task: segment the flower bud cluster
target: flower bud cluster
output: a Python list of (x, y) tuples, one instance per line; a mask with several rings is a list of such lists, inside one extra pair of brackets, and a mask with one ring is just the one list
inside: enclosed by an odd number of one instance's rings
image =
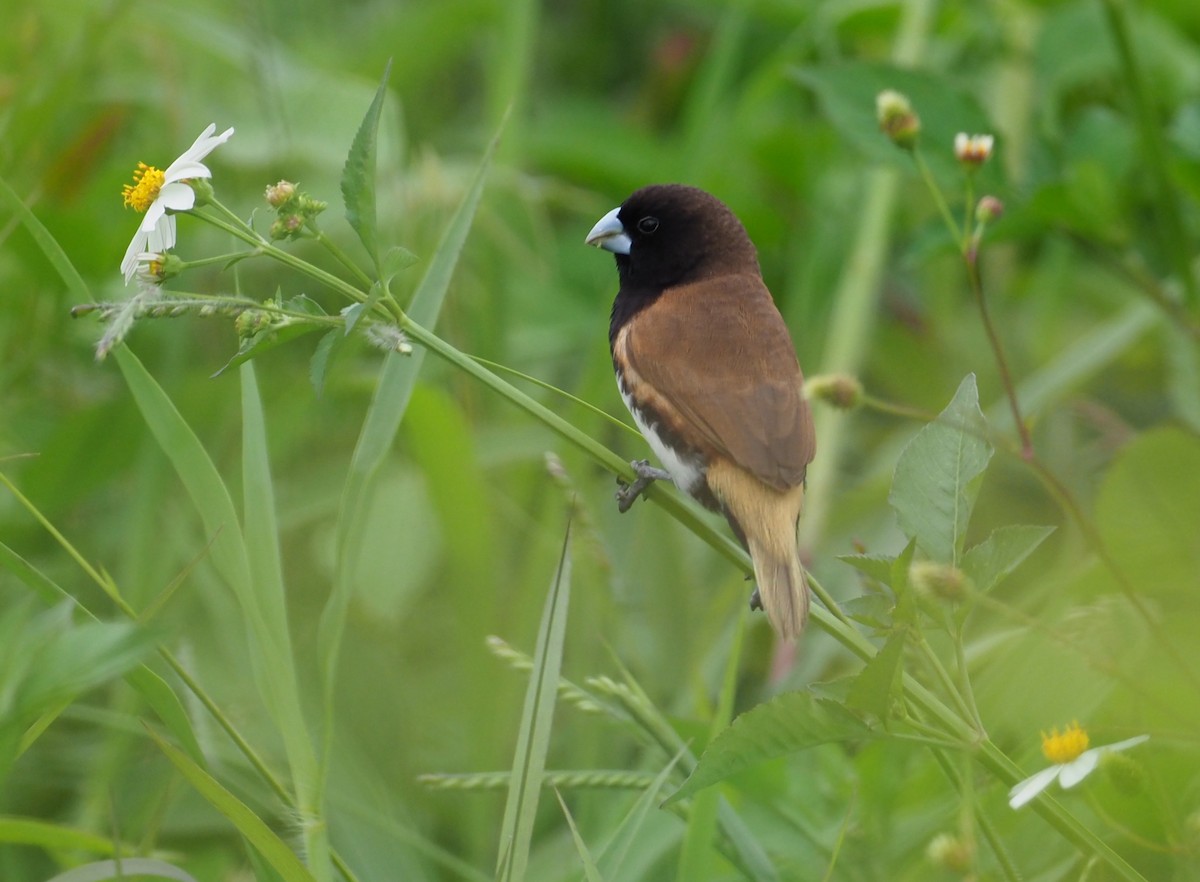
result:
[(294, 239), (301, 237), (314, 219), (328, 207), (326, 202), (315, 199), (302, 190), (293, 182), (283, 180), (267, 187), (264, 196), (269, 205), (276, 210), (277, 217), (270, 227), (269, 234), (272, 240)]

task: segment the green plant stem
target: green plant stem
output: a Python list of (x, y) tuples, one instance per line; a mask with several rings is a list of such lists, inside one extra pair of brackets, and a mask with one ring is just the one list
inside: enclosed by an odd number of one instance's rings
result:
[[(410, 338), (450, 364), (476, 379), (525, 411), (590, 456), (599, 464), (628, 481), (636, 480), (636, 476), (628, 462), (581, 430), (526, 394), (402, 313), (398, 324)], [(750, 572), (744, 551), (731, 539), (714, 528), (691, 506), (659, 481), (648, 487), (644, 495), (659, 505), (727, 559), (742, 567), (744, 572)]]
[(948, 204), (929, 168), (919, 147), (915, 146), (910, 152), (914, 162), (925, 184), (946, 227), (952, 241), (965, 251), (968, 241), (965, 225), (961, 228), (955, 220)]
[[(1119, 589), (1150, 629), (1162, 634), (1152, 612), (1139, 595), (1133, 584), (1109, 551), (1106, 543), (1071, 491), (1041, 460), (1031, 448), (1015, 448), (1003, 437), (997, 436), (989, 438), (1000, 450), (1020, 460), (1031, 470), (1065, 515), (1076, 525), (1088, 547), (1112, 576)], [(862, 405), (882, 413), (928, 422), (938, 417), (921, 410), (863, 395)], [(1170, 640), (1161, 639), (1159, 645), (1195, 690), (1200, 695), (1200, 676), (1189, 661)], [(1019, 415), (1014, 413), (1020, 426)]]
[(340, 264), (350, 272), (364, 289), (370, 290), (374, 283), (368, 274), (364, 271), (326, 234), (321, 230), (313, 227), (314, 237)]
[[(1003, 841), (985, 814), (975, 808), (973, 812), (973, 816), (999, 863), (1005, 878), (1011, 882), (1020, 882), (1023, 877), (1012, 861), (1003, 845)], [(963, 779), (943, 750), (933, 750), (932, 755), (952, 785), (961, 795), (964, 790)]]
[(913, 641), (920, 650), (923, 658), (933, 671), (946, 692), (963, 716), (972, 721), (979, 734), (983, 734), (984, 730), (976, 714), (963, 696), (958, 686), (928, 642), (923, 633), (918, 629), (912, 629)]
[[(871, 344), (885, 262), (889, 246), (891, 217), (897, 198), (899, 179), (896, 170), (879, 168), (868, 173), (864, 181), (858, 225), (835, 293), (821, 365), (821, 372), (860, 374)], [(801, 520), (799, 536), (802, 549), (818, 545), (824, 533), (840, 479), (843, 452), (853, 446), (844, 441), (853, 415), (838, 411), (827, 414), (816, 423), (818, 455), (809, 469), (805, 516)], [(909, 0), (899, 7), (900, 19), (891, 55), (894, 63), (901, 67), (913, 67), (920, 61), (939, 4), (934, 0)]]
[(971, 717), (981, 732), (984, 728), (975, 698), (965, 653), (963, 634), (963, 628), (960, 624), (953, 639), (956, 655), (956, 662), (961, 682), (960, 689)]
[(983, 289), (979, 268), (978, 254), (973, 247), (969, 246), (964, 253), (970, 287), (975, 298), (986, 333), (998, 367), (1005, 392), (1021, 442), (1021, 456), (1028, 461), (1033, 461), (1035, 454), (1028, 428), (1022, 416), (1016, 391), (1000, 339), (991, 319)]
[(252, 246), (258, 254), (269, 257), (303, 274), (307, 275), (347, 298), (361, 303), (368, 300), (368, 294), (342, 279), (270, 243), (219, 202), (212, 199), (208, 207), (214, 209), (218, 214), (205, 210), (195, 210), (192, 214)]

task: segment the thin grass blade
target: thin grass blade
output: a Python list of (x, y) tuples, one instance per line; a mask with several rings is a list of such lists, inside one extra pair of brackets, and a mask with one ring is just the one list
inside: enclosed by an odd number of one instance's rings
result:
[[(426, 352), (418, 347), (409, 357), (393, 353), (387, 356), (352, 457), (349, 474), (342, 494), (338, 521), (337, 572), (333, 589), (322, 615), (318, 635), (318, 651), (323, 678), (326, 714), (332, 705), (332, 692), (345, 617), (354, 582), (353, 568), (362, 551), (363, 520), (369, 507), (372, 480), (392, 445), (407, 407)], [(499, 137), (498, 131), (484, 155), (468, 190), (450, 222), (409, 307), (410, 315), (431, 326), (436, 323), (454, 270), (472, 224), (484, 187)]]
[(600, 873), (593, 858), (576, 825), (573, 817), (559, 791), (555, 789), (555, 793), (569, 827), (576, 848), (584, 868), (585, 879), (589, 882), (605, 882), (604, 878)]
[(558, 566), (546, 599), (518, 737), (502, 828), (496, 878), (505, 882), (521, 882), (525, 876), (537, 807), (550, 742), (551, 726), (558, 688), (569, 603), (571, 566), (570, 541), (571, 525), (568, 519)]
[(231, 823), (286, 882), (316, 882), (314, 877), (287, 844), (275, 834), (264, 821), (185, 754), (149, 729), (150, 737), (169, 760), (205, 800)]

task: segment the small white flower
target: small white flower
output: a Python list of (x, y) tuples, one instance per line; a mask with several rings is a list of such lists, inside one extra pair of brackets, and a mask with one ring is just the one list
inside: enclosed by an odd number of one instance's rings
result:
[(127, 285), (137, 270), (140, 255), (147, 252), (162, 253), (173, 247), (176, 241), (175, 220), (168, 212), (187, 211), (195, 205), (195, 192), (186, 182), (191, 179), (211, 177), (211, 172), (201, 161), (213, 150), (232, 136), (234, 129), (230, 128), (214, 136), (215, 124), (210, 124), (189, 148), (163, 171), (140, 162), (134, 173), (134, 183), (125, 185), (123, 194), (125, 205), (145, 214), (122, 260), (121, 267)]
[(957, 159), (967, 165), (977, 166), (986, 161), (991, 155), (994, 145), (994, 136), (987, 134), (976, 134), (958, 133), (955, 138), (954, 145), (954, 152)]
[(1074, 787), (1095, 770), (1105, 755), (1125, 750), (1147, 741), (1149, 735), (1141, 735), (1119, 742), (1087, 750), (1088, 735), (1076, 722), (1060, 733), (1055, 729), (1049, 735), (1042, 733), (1043, 752), (1054, 764), (1038, 772), (1014, 786), (1009, 793), (1010, 808), (1018, 809), (1032, 800), (1057, 779), (1063, 790)]

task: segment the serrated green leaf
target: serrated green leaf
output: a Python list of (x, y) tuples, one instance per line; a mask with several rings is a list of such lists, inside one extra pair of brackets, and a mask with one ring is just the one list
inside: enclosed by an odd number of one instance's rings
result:
[(971, 548), (963, 557), (962, 569), (971, 580), (975, 589), (981, 592), (987, 592), (1024, 561), (1054, 530), (1053, 526), (1011, 525), (996, 529), (987, 539)]
[(934, 561), (957, 564), (962, 551), (964, 537), (978, 489), (978, 482), (994, 450), (987, 438), (987, 424), (978, 403), (978, 393), (974, 374), (969, 374), (962, 382), (951, 402), (935, 421), (927, 425), (906, 445), (899, 458), (888, 501), (896, 511), (901, 529)]
[(841, 604), (844, 612), (852, 619), (878, 631), (890, 631), (893, 626), (893, 615), (896, 604), (894, 598), (881, 594), (868, 594), (847, 600)]
[(341, 187), (347, 220), (358, 235), (376, 268), (380, 267), (376, 228), (376, 162), (378, 127), (386, 94), (391, 65), (389, 60), (380, 84), (369, 108), (354, 138), (343, 169)]
[(878, 653), (866, 663), (852, 685), (846, 700), (846, 705), (872, 714), (880, 720), (888, 720), (893, 702), (900, 692), (900, 675), (903, 669), (903, 652), (907, 631), (901, 629), (892, 633)]
[(839, 704), (818, 698), (807, 692), (788, 692), (741, 715), (707, 747), (689, 778), (664, 804), (670, 804), (726, 779), (758, 763), (823, 744), (869, 737), (871, 733), (864, 723)]
[(420, 259), (415, 253), (399, 245), (393, 245), (388, 248), (384, 255), (381, 270), (382, 279), (389, 280), (402, 271), (418, 263)]
[(918, 616), (917, 605), (909, 583), (909, 572), (916, 550), (916, 540), (910, 540), (906, 547), (893, 563), (891, 576), (888, 583), (896, 596), (896, 603), (892, 618), (898, 624), (916, 625)]
[(839, 555), (837, 559), (848, 564), (875, 581), (885, 584), (889, 584), (891, 580), (892, 568), (896, 557), (892, 555), (870, 554), (854, 554), (852, 555)]

